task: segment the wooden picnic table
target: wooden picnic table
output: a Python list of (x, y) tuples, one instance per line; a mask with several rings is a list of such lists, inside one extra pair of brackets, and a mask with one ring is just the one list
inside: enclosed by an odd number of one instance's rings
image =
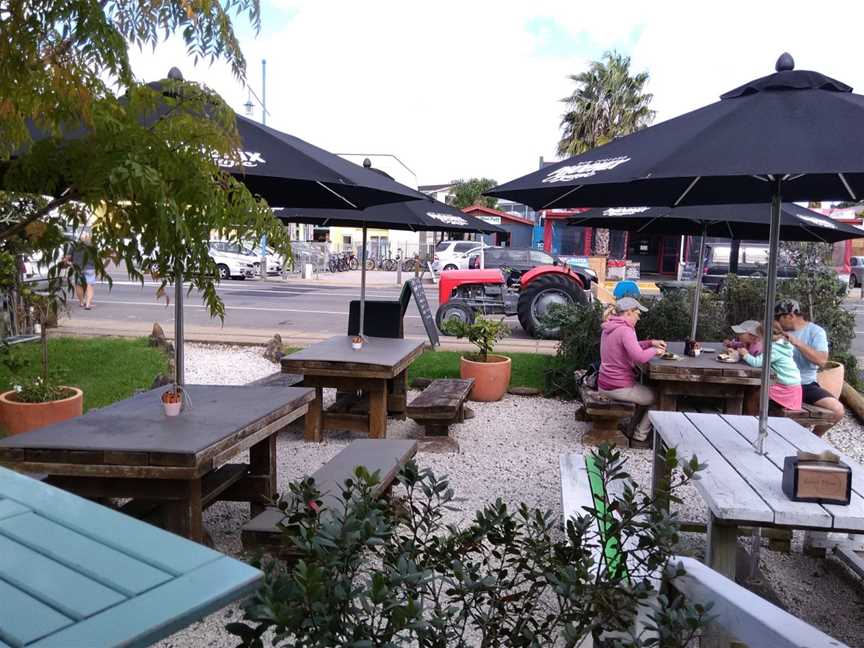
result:
[(723, 363), (717, 360), (717, 356), (724, 348), (721, 342), (703, 343), (703, 348), (715, 349), (713, 353), (703, 353), (698, 357), (684, 356), (684, 342), (668, 342), (668, 350), (681, 356), (681, 360), (666, 360), (656, 357), (648, 363), (648, 376), (652, 385), (656, 386), (658, 393), (657, 408), (662, 411), (677, 411), (679, 396), (692, 396), (722, 399), (724, 403), (724, 412), (728, 414), (743, 414), (745, 401), (760, 386), (761, 369), (752, 367), (742, 362), (734, 363)]
[[(669, 477), (662, 454), (666, 447), (675, 447), (680, 460), (688, 460), (694, 455), (707, 467), (693, 483), (709, 509), (707, 564), (734, 581), (736, 540), (739, 526), (811, 530), (852, 533), (864, 533), (864, 467), (790, 419), (769, 417), (769, 433), (764, 446), (766, 455), (758, 455), (754, 446), (758, 433), (757, 417), (710, 414), (661, 412), (653, 411), (649, 413), (655, 432), (653, 486), (655, 495)], [(791, 501), (781, 490), (784, 457), (796, 455), (799, 450), (816, 453), (828, 450), (838, 455), (852, 469), (852, 497), (848, 506)]]
[[(0, 440), (0, 464), (22, 472), (46, 474), (53, 485), (89, 498), (133, 498), (121, 509), (135, 516), (156, 512), (166, 528), (200, 543), (204, 538), (202, 511), (217, 500), (248, 501), (253, 515), (259, 513), (277, 493), (276, 432), (304, 414), (315, 393), (310, 389), (293, 387), (186, 385), (191, 405), (178, 417), (165, 417), (160, 399), (162, 389), (151, 390), (61, 423)], [(244, 450), (249, 450), (249, 463), (226, 463)]]
[[(385, 438), (388, 413), (404, 419), (407, 399), (407, 368), (424, 352), (424, 342), (417, 340), (367, 337), (361, 350), (352, 349), (350, 335), (334, 337), (301, 350), (282, 359), (282, 372), (303, 374), (303, 385), (315, 388), (315, 399), (310, 403), (305, 422), (305, 440), (319, 442), (324, 428), (350, 430), (365, 433), (371, 438)], [(338, 403), (329, 411), (323, 411), (323, 388), (334, 388), (353, 392), (361, 390), (369, 401), (364, 411), (352, 411)]]
[(244, 563), (34, 479), (0, 468), (0, 646), (22, 648), (148, 646), (257, 589), (264, 574)]

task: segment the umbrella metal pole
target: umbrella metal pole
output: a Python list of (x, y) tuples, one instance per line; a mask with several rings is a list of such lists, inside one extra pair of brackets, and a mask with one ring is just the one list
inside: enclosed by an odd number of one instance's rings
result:
[(763, 362), (761, 380), (759, 407), (759, 428), (756, 451), (760, 454), (764, 454), (764, 442), (767, 436), (769, 396), (768, 392), (771, 372), (770, 361), (773, 341), (772, 336), (772, 327), (774, 319), (774, 306), (776, 295), (776, 285), (779, 248), (779, 240), (781, 201), (781, 180), (776, 178), (771, 208), (771, 218), (769, 248), (769, 264), (768, 269), (766, 303), (763, 324)]
[(703, 227), (700, 243), (699, 257), (697, 265), (696, 282), (693, 300), (690, 339), (696, 340), (696, 334), (702, 285), (704, 270), (706, 245), (707, 239), (707, 223)]
[(184, 348), (183, 344), (184, 338), (183, 297), (183, 279), (179, 261), (175, 261), (175, 320), (174, 324), (175, 332), (175, 378), (177, 385), (183, 386), (185, 383)]
[(362, 244), (361, 267), (361, 297), (360, 306), (359, 329), (359, 335), (364, 338), (365, 330), (365, 310), (366, 288), (366, 271), (367, 249), (367, 228), (365, 223), (362, 228)]

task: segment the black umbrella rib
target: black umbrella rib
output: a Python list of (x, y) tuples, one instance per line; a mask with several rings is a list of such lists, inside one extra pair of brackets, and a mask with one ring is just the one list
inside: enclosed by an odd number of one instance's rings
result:
[(858, 199), (848, 183), (843, 173), (839, 173), (837, 174), (853, 201), (857, 201)]
[(571, 194), (580, 189), (584, 187), (584, 185), (578, 185), (561, 195), (557, 197), (545, 205), (540, 208), (541, 210), (549, 208), (555, 204), (555, 203), (559, 202)]
[(681, 202), (689, 193), (701, 179), (702, 176), (697, 176), (688, 186), (678, 199), (674, 203), (673, 207), (677, 207)]
[(333, 194), (345, 202), (349, 205), (354, 209), (358, 209), (357, 205), (356, 205), (333, 189), (329, 187), (325, 184), (318, 180), (315, 180), (316, 184), (317, 184)]

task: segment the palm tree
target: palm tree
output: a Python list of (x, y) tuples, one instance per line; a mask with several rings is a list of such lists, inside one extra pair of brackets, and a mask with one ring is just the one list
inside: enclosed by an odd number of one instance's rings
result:
[[(649, 76), (646, 71), (630, 76), (630, 58), (613, 51), (604, 53), (602, 60), (592, 62), (587, 71), (568, 77), (578, 85), (570, 96), (562, 100), (568, 108), (561, 121), (562, 137), (558, 144), (558, 154), (562, 156), (578, 155), (612, 140), (650, 125), (656, 113), (648, 107), (654, 95), (643, 92)], [(594, 254), (608, 255), (609, 235), (608, 229), (597, 229), (594, 238)]]
[(654, 95), (643, 92), (650, 75), (646, 72), (630, 76), (630, 58), (613, 51), (605, 53), (601, 61), (592, 62), (587, 71), (568, 77), (578, 85), (571, 95), (563, 100), (568, 109), (561, 121), (563, 133), (558, 145), (558, 154), (564, 156), (576, 155), (606, 143), (613, 139), (633, 132), (651, 124), (656, 113), (648, 107)]

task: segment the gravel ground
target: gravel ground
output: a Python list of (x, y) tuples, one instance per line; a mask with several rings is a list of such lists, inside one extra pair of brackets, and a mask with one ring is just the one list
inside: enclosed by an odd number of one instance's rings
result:
[[(450, 429), (460, 448), (459, 453), (420, 452), (416, 461), (442, 475), (448, 475), (457, 498), (453, 521), (466, 520), (485, 503), (499, 497), (510, 503), (524, 502), (533, 507), (560, 510), (559, 454), (566, 452), (583, 452), (581, 437), (587, 425), (574, 420), (575, 407), (573, 403), (508, 395), (499, 403), (471, 403), (476, 417)], [(801, 534), (796, 532), (791, 555), (772, 551), (763, 543), (760, 566), (763, 576), (787, 610), (851, 646), (864, 648), (864, 596), (861, 582), (845, 573), (834, 560), (817, 560), (801, 554)], [(211, 384), (235, 384), (249, 382), (272, 373), (279, 368), (261, 357), (262, 348), (254, 347), (188, 345), (186, 349), (187, 381)], [(279, 470), (282, 480), (298, 478), (316, 470), (358, 435), (328, 432), (322, 444), (307, 444), (302, 441), (302, 427), (296, 424), (280, 434), (277, 445)], [(241, 557), (240, 529), (248, 519), (248, 506), (220, 501), (205, 513), (205, 522), (219, 550)], [(236, 642), (222, 628), (241, 614), (233, 605), (158, 644), (163, 647), (233, 646)], [(864, 444), (860, 443), (862, 427), (849, 417), (829, 433), (828, 441), (864, 464)], [(651, 452), (627, 449), (629, 471), (642, 486), (650, 486)], [(704, 522), (708, 515), (699, 495), (692, 488), (682, 493), (682, 518)], [(413, 421), (388, 421), (389, 438), (406, 438), (419, 432)], [(682, 552), (700, 556), (704, 551), (704, 534), (683, 534)], [(325, 400), (334, 396), (325, 392)]]

